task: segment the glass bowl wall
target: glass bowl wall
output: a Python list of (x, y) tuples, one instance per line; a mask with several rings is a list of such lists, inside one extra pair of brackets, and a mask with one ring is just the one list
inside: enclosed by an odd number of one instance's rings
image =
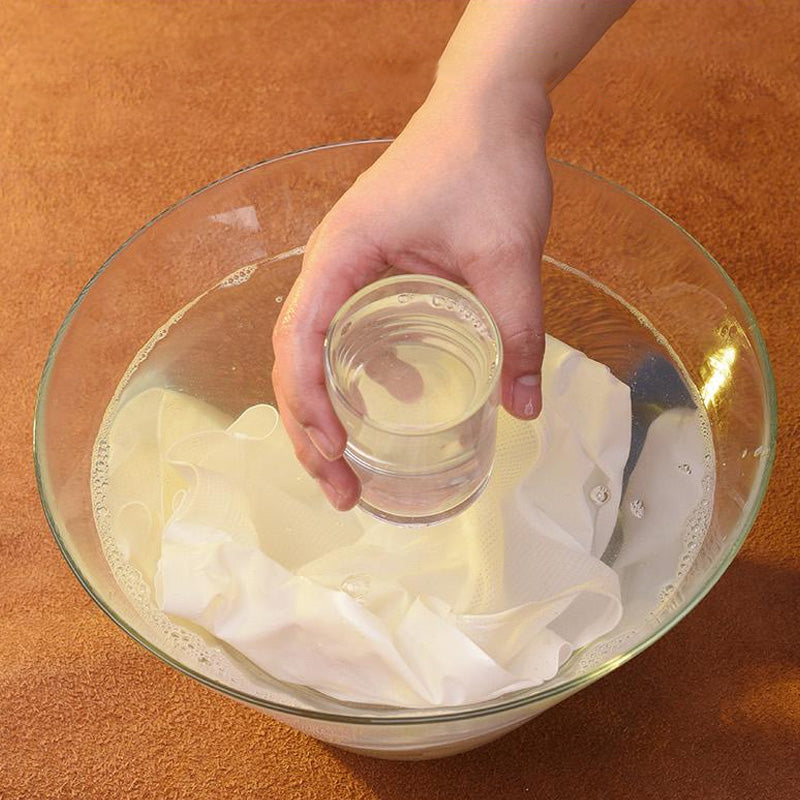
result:
[[(661, 636), (704, 596), (731, 561), (752, 524), (766, 488), (776, 436), (775, 392), (766, 353), (754, 317), (731, 281), (707, 253), (679, 227), (648, 204), (605, 180), (565, 163), (552, 162), (555, 202), (543, 278), (548, 332), (603, 360), (602, 345), (582, 323), (567, 280), (576, 270), (609, 289), (640, 312), (660, 333), (683, 365), (706, 408), (713, 436), (716, 474), (711, 525), (696, 560), (678, 589), (634, 639), (600, 641), (589, 659), (573, 659), (554, 680), (534, 690), (468, 707), (416, 710), (351, 706), (297, 687), (213, 671), (189, 640), (167, 634), (151, 616), (137, 609), (119, 587), (106, 562), (95, 527), (90, 489), (91, 452), (107, 405), (135, 354), (175, 312), (234, 272), (258, 262), (259, 299), (240, 307), (234, 317), (211, 302), (195, 320), (190, 345), (173, 346), (168, 335), (151, 356), (166, 384), (201, 397), (233, 414), (256, 402), (271, 402), (272, 328), (301, 263), (300, 249), (329, 208), (389, 144), (383, 141), (327, 146), (293, 154), (247, 168), (188, 197), (141, 229), (106, 262), (74, 304), (51, 349), (40, 386), (35, 421), (35, 462), (43, 505), (55, 538), (71, 568), (98, 605), (125, 631), (158, 657), (195, 679), (330, 743), (384, 757), (423, 758), (463, 751), (496, 738), (619, 666)], [(631, 351), (637, 350), (637, 327), (627, 327)], [(610, 366), (624, 381), (626, 364)], [(641, 337), (653, 337), (643, 324)]]

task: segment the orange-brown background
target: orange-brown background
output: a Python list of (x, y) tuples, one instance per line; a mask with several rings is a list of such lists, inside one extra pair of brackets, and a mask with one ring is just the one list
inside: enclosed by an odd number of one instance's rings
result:
[(710, 596), (674, 631), (633, 662), (504, 739), (474, 753), (431, 764), (379, 762), (337, 751), (197, 686), (142, 651), (97, 610), (63, 563), (39, 509), (31, 463), (30, 425), (37, 379), (52, 336), (74, 297), (107, 255), (147, 219), (190, 191), (243, 165), (283, 152), (326, 142), (396, 134), (426, 93), (436, 59), (462, 8), (457, 1), (254, 2), (247, 0), (5, 0), (0, 6), (0, 414), (0, 798), (230, 797), (303, 798), (696, 798), (797, 797), (800, 778), (800, 604), (798, 420), (800, 414), (797, 249), (800, 140), (800, 7), (794, 2), (642, 0), (558, 90), (550, 151), (621, 182), (659, 206), (697, 236), (728, 269), (755, 310), (773, 359), (783, 419), (778, 458), (767, 500), (743, 551)]

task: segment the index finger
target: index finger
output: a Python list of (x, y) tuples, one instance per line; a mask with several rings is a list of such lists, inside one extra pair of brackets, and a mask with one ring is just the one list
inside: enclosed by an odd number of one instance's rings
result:
[(327, 459), (334, 460), (342, 455), (346, 442), (346, 432), (333, 411), (326, 389), (323, 358), (323, 343), (330, 323), (336, 312), (349, 297), (384, 271), (386, 267), (377, 250), (351, 238), (334, 240), (329, 237), (314, 235), (310, 241), (299, 277), (287, 297), (273, 333), (273, 344), (281, 395), (289, 413)]

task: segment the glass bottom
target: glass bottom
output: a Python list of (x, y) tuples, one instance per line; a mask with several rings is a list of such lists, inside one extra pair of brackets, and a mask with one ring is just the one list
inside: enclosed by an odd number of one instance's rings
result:
[(459, 514), (471, 506), (480, 496), (488, 484), (491, 475), (491, 471), (470, 495), (454, 506), (449, 509), (425, 516), (411, 516), (394, 514), (375, 507), (361, 498), (358, 504), (359, 508), (380, 521), (403, 527), (429, 527), (446, 521)]

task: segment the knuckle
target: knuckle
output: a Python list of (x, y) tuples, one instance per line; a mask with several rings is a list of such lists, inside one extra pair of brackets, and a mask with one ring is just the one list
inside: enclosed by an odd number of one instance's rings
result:
[(271, 339), (273, 348), (277, 355), (283, 345), (289, 338), (289, 333), (290, 322), (280, 316), (273, 329)]
[[(489, 239), (484, 238), (479, 242), (463, 247), (461, 260), (469, 271), (479, 271), (485, 277), (492, 274), (494, 280), (505, 279), (518, 274), (521, 269), (526, 272), (535, 268), (534, 249), (530, 240), (520, 230), (512, 233), (494, 235)], [(485, 268), (490, 267), (488, 274)]]
[(321, 472), (319, 458), (313, 445), (304, 437), (299, 437), (292, 442), (295, 456), (297, 460), (308, 474), (315, 479), (319, 479)]
[(531, 246), (529, 241), (517, 231), (506, 236), (497, 248), (497, 253), (499, 260), (511, 266), (517, 266), (528, 262), (531, 257)]
[(302, 428), (306, 428), (310, 426), (319, 426), (325, 417), (325, 405), (329, 402), (324, 391), (319, 391), (317, 387), (293, 382), (284, 381), (281, 385), (284, 402), (296, 423)]
[(507, 356), (516, 361), (533, 362), (541, 360), (543, 353), (544, 337), (542, 331), (532, 323), (525, 323), (511, 329), (504, 337), (504, 344)]
[(276, 358), (271, 371), (271, 379), (272, 389), (278, 405), (281, 410), (284, 408), (285, 404), (282, 397), (282, 387), (281, 374), (278, 368), (278, 362)]
[(296, 423), (302, 428), (304, 428), (311, 424), (311, 416), (308, 405), (304, 400), (302, 395), (288, 390), (284, 395), (284, 402)]

